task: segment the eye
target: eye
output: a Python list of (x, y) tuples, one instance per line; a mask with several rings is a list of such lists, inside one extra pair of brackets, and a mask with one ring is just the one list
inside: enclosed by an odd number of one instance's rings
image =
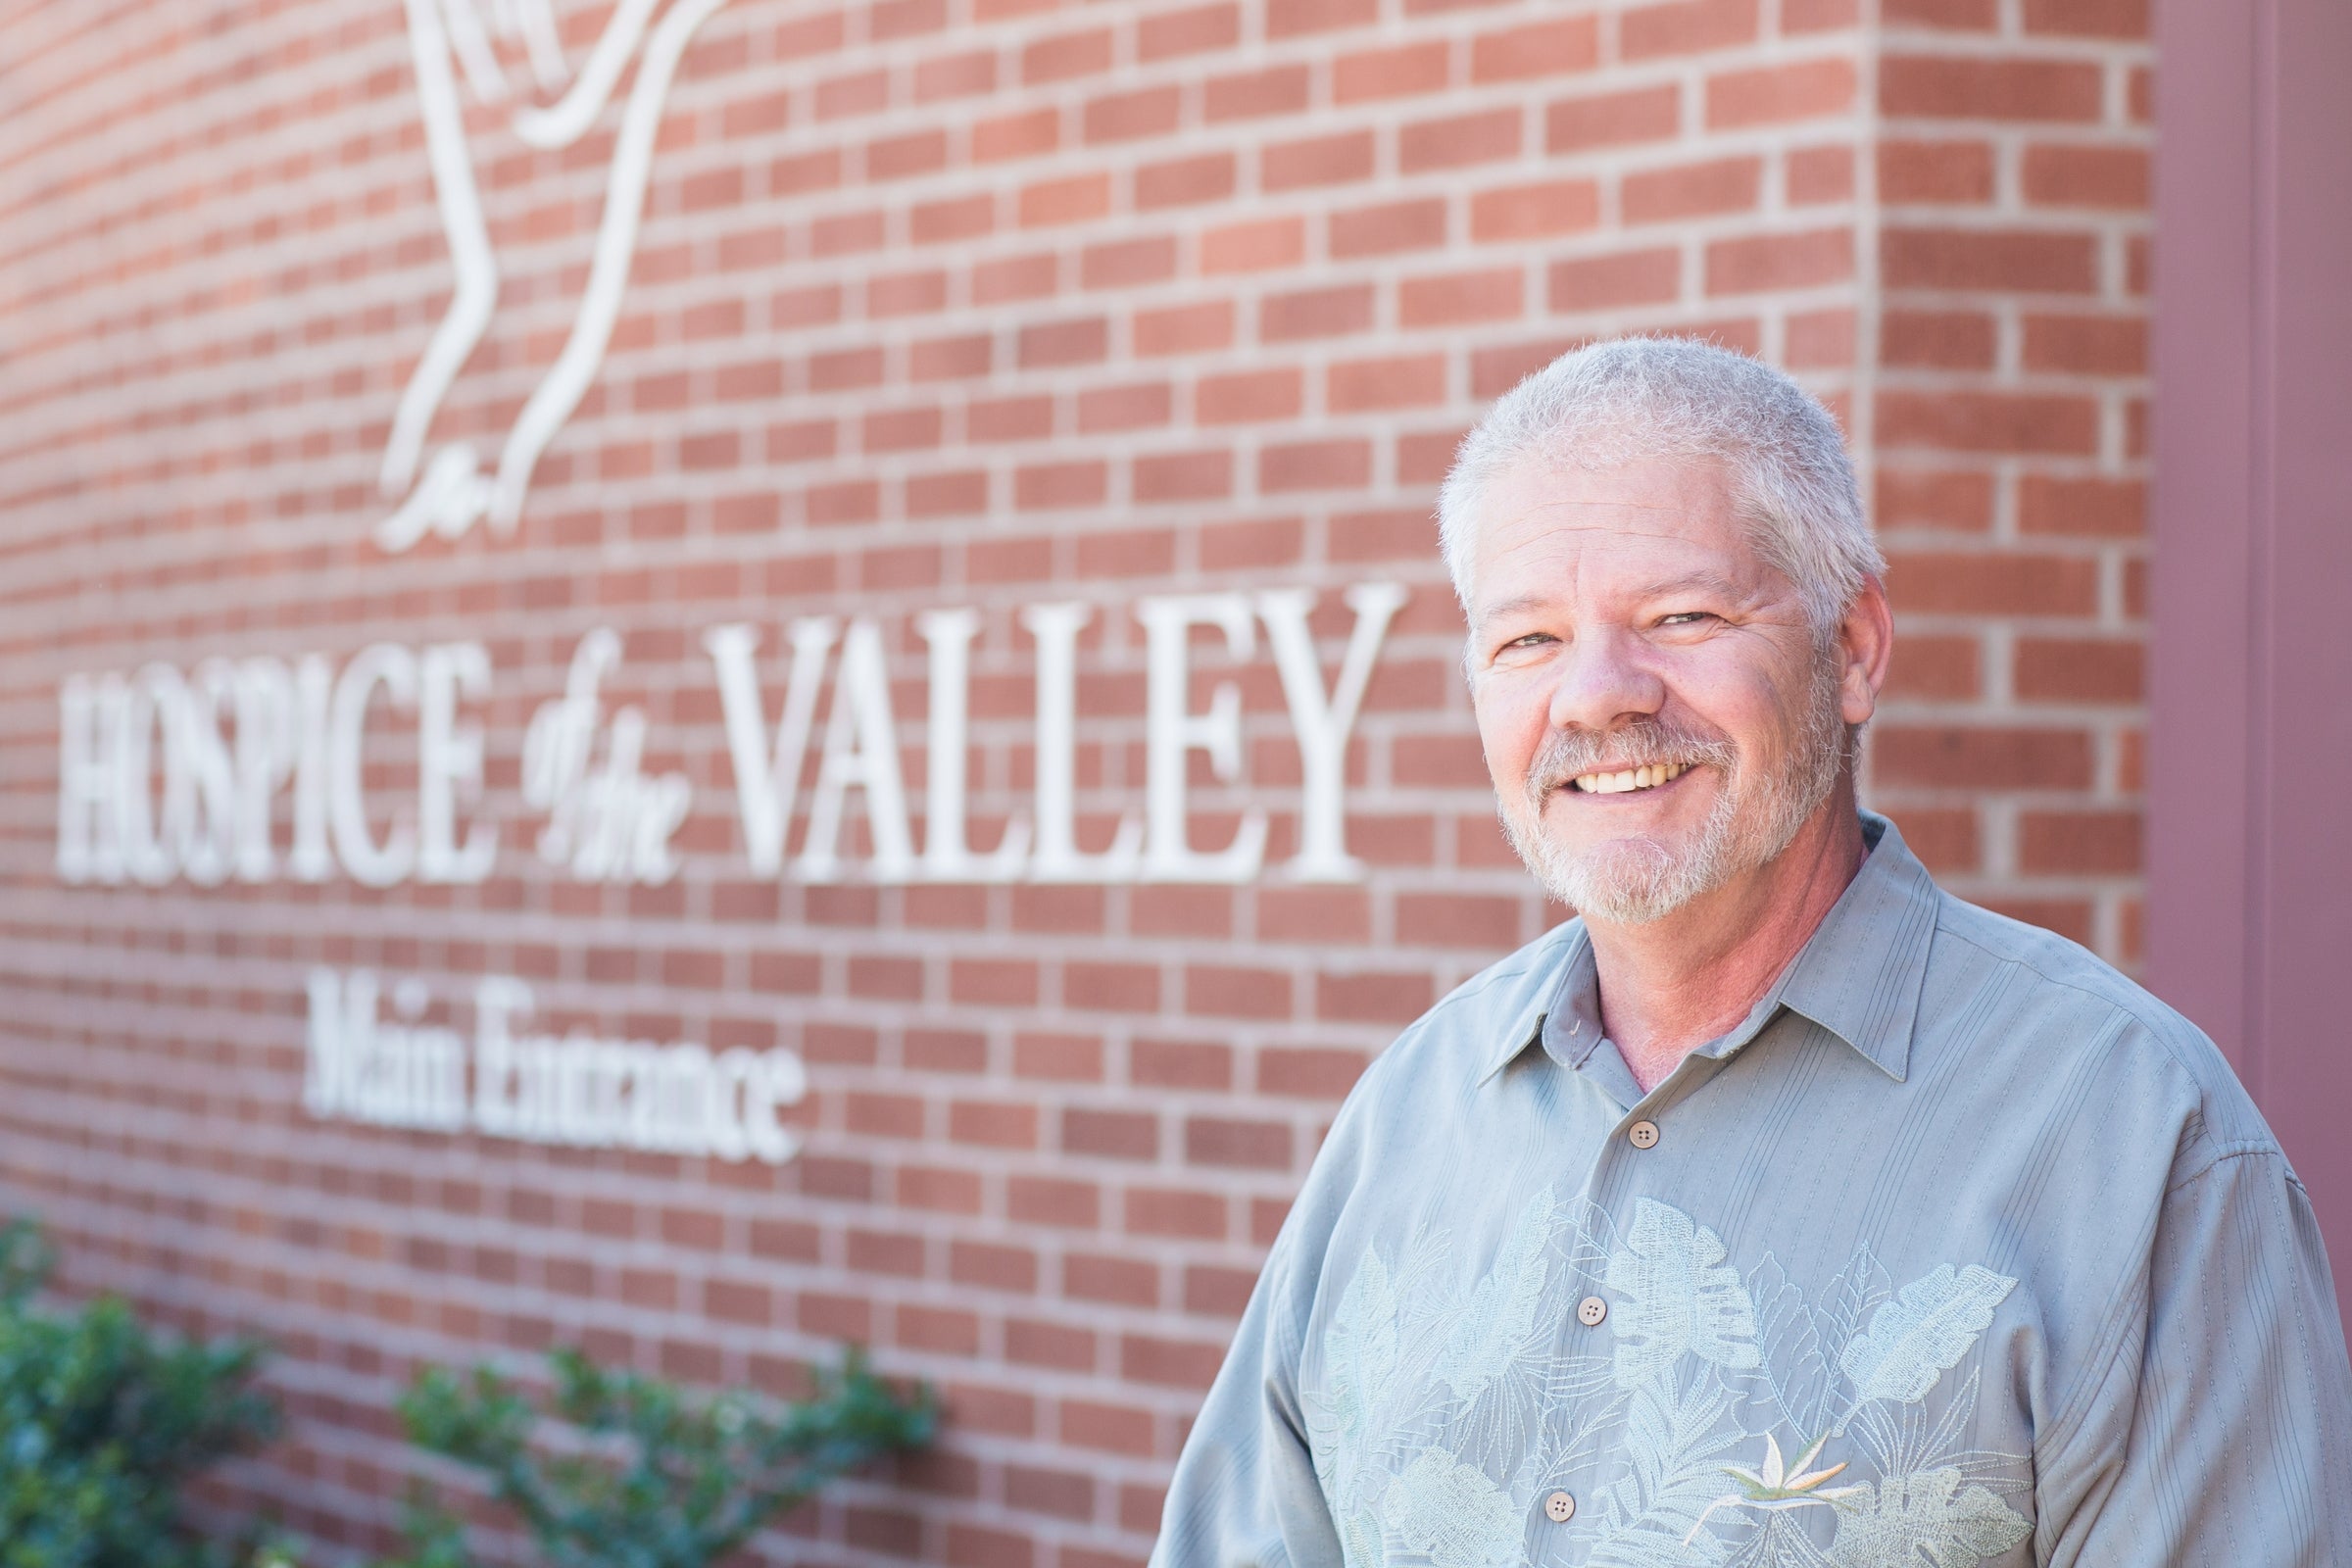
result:
[(1671, 613), (1659, 618), (1658, 625), (1665, 626), (1701, 624), (1720, 618), (1711, 612), (1699, 611), (1691, 611)]

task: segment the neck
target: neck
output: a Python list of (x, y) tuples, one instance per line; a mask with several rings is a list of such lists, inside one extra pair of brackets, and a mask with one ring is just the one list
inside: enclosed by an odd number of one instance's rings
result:
[(1668, 1076), (1690, 1052), (1733, 1029), (1770, 989), (1807, 942), (1859, 870), (1867, 855), (1850, 781), (1844, 778), (1785, 850), (1773, 860), (1654, 921), (1631, 925), (1586, 921), (1596, 966), (1603, 1027), (1644, 1093)]

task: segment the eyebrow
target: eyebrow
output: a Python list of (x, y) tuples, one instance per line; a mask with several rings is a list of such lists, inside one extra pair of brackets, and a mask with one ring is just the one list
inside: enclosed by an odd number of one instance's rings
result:
[[(1733, 601), (1742, 598), (1741, 591), (1732, 580), (1713, 570), (1701, 569), (1653, 582), (1636, 591), (1641, 599), (1653, 599), (1690, 590), (1711, 591)], [(1478, 615), (1481, 620), (1544, 608), (1551, 602), (1547, 596), (1537, 594), (1520, 594), (1478, 609)]]
[(1679, 576), (1658, 581), (1644, 587), (1639, 594), (1643, 598), (1655, 598), (1692, 589), (1714, 592), (1732, 600), (1742, 597), (1740, 589), (1728, 578), (1713, 570), (1701, 569)]

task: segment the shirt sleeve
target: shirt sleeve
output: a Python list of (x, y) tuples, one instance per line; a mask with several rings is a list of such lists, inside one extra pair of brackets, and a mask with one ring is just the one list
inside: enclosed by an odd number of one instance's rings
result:
[(1255, 1287), (1228, 1353), (1184, 1446), (1172, 1482), (1150, 1568), (1343, 1568), (1343, 1554), (1319, 1485), (1299, 1406), (1298, 1375), (1303, 1321), (1312, 1297), (1298, 1279), (1302, 1213), (1295, 1209)]
[(2064, 1452), (2040, 1456), (2038, 1557), (2052, 1568), (2171, 1568), (2181, 1564), (2229, 1563), (2233, 1568), (2332, 1568), (2352, 1562), (2352, 1375), (2327, 1259), (2308, 1195), (2274, 1146), (2225, 1152), (2167, 1193), (2151, 1250), (2136, 1332), (2128, 1332)]

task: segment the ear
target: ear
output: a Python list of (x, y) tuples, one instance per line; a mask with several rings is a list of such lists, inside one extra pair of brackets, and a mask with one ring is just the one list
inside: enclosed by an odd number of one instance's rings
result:
[(1838, 636), (1841, 666), (1841, 717), (1848, 726), (1866, 724), (1874, 714), (1878, 696), (1884, 687), (1890, 665), (1893, 641), (1891, 614), (1881, 579), (1870, 577), (1846, 612)]

